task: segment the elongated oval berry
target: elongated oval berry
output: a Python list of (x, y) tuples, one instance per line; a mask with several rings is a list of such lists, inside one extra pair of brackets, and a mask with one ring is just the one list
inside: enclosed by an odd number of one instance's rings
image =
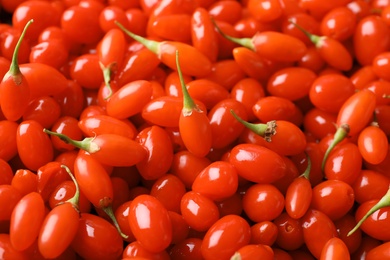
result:
[(239, 144), (232, 149), (230, 153), (229, 160), (236, 168), (239, 175), (245, 179), (253, 182), (266, 184), (271, 183), (282, 178), (286, 172), (286, 164), (282, 157), (275, 152), (265, 147), (254, 144)]

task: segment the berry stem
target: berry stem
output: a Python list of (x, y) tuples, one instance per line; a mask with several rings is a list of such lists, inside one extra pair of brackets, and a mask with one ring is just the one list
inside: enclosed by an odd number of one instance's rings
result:
[(376, 211), (382, 208), (390, 206), (390, 188), (385, 195), (370, 209), (356, 225), (347, 235), (348, 236), (352, 235), (362, 224), (366, 219)]
[(230, 111), (234, 118), (246, 127), (258, 135), (263, 137), (267, 142), (271, 142), (272, 140), (272, 136), (276, 134), (276, 131), (277, 125), (275, 120), (270, 121), (265, 124), (261, 123), (258, 124), (250, 123), (242, 119), (231, 109)]
[(11, 63), (10, 68), (6, 75), (5, 74), (4, 78), (8, 78), (10, 76), (12, 77), (16, 85), (20, 85), (22, 82), (22, 75), (19, 67), (18, 58), (19, 50), (23, 39), (29, 26), (33, 23), (33, 18), (26, 23), (26, 24), (19, 38), (14, 50)]
[(128, 235), (124, 234), (121, 230), (119, 225), (117, 221), (113, 211), (112, 206), (107, 206), (109, 207), (104, 207), (102, 208), (105, 213), (109, 216), (122, 238), (127, 239), (128, 237)]
[(86, 151), (89, 153), (95, 153), (100, 150), (100, 147), (95, 143), (92, 141), (96, 138), (94, 137), (90, 137), (82, 139), (84, 140), (78, 141), (74, 140), (67, 136), (63, 134), (55, 132), (45, 129), (43, 129), (43, 132), (53, 136), (57, 136), (59, 138), (63, 141), (74, 146), (78, 148)]
[(320, 36), (313, 34), (310, 33), (302, 27), (291, 20), (289, 20), (290, 23), (294, 25), (294, 26), (305, 34), (316, 47), (319, 47), (324, 36)]
[(211, 19), (218, 33), (222, 35), (225, 38), (231, 41), (232, 42), (244, 47), (245, 47), (253, 51), (256, 51), (256, 49), (253, 43), (251, 38), (238, 38), (230, 36), (226, 34), (221, 30), (217, 24), (214, 19)]
[(183, 95), (183, 108), (182, 112), (184, 116), (190, 116), (194, 110), (200, 112), (202, 112), (201, 111), (195, 103), (193, 99), (191, 97), (186, 86), (181, 69), (179, 59), (179, 53), (180, 52), (176, 51), (176, 62), (177, 70), (179, 77), (182, 91)]
[(69, 175), (75, 185), (76, 190), (74, 196), (66, 201), (66, 202), (71, 203), (76, 210), (79, 211), (79, 203), (80, 191), (78, 183), (74, 176), (71, 172), (69, 168), (65, 165), (61, 165), (62, 169), (63, 167)]
[(137, 35), (130, 31), (125, 28), (120, 22), (116, 21), (115, 20), (115, 24), (129, 36), (135, 40), (143, 45), (152, 52), (159, 56), (159, 50), (160, 42), (155, 41), (147, 39), (141, 36)]
[(112, 95), (112, 90), (110, 82), (111, 82), (111, 76), (112, 68), (117, 64), (113, 63), (112, 63), (107, 66), (105, 66), (101, 63), (100, 62), (100, 66), (103, 73), (104, 82), (106, 87), (107, 87), (109, 91), (108, 95), (103, 99), (109, 99)]
[(308, 180), (310, 180), (311, 163), (311, 160), (308, 154), (306, 153), (307, 162), (307, 166), (304, 172), (304, 173), (301, 174), (300, 177), (303, 177), (307, 179)]
[(337, 144), (344, 140), (345, 138), (348, 134), (350, 130), (349, 125), (347, 124), (343, 124), (339, 127), (338, 127), (333, 139), (332, 143), (329, 146), (325, 153), (322, 163), (322, 170), (324, 170), (327, 159), (330, 153), (334, 148)]

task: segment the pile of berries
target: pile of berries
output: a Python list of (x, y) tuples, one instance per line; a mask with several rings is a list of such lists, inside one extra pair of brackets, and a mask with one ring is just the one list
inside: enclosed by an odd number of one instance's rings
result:
[(74, 259), (113, 260), (122, 259), (289, 260), (390, 259), (390, 157), (389, 146), (390, 126), (390, 0), (34, 0), (0, 0), (0, 238), (0, 259)]

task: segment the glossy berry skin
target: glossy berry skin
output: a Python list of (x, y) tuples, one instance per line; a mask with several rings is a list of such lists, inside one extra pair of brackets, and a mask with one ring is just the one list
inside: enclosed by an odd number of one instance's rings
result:
[[(14, 175), (16, 175), (16, 171), (15, 174), (14, 174), (12, 169), (8, 162), (2, 159), (0, 159), (0, 168), (3, 174), (1, 175), (0, 180), (0, 185), (7, 184), (7, 185), (11, 184), (12, 186), (12, 182), (14, 178)], [(33, 174), (32, 171), (31, 173)]]
[[(322, 164), (322, 169), (324, 169), (329, 154), (337, 144), (344, 140), (347, 135), (353, 136), (359, 133), (369, 122), (372, 117), (376, 104), (376, 98), (375, 94), (371, 91), (367, 89), (362, 89), (349, 97), (342, 105), (338, 113), (336, 123), (338, 127), (334, 135), (333, 139), (331, 143), (327, 148), (325, 154)], [(356, 154), (357, 158), (361, 158), (360, 153)], [(355, 150), (351, 145), (348, 149)], [(345, 182), (351, 183), (350, 180)], [(334, 170), (339, 171), (335, 167)], [(352, 157), (351, 155), (348, 156)]]
[(205, 111), (201, 111), (197, 109), (193, 109), (190, 115), (186, 115), (184, 111), (180, 114), (179, 123), (179, 128), (180, 134), (185, 145), (187, 149), (195, 155), (200, 156), (204, 156), (208, 154), (210, 150), (212, 143), (212, 135), (210, 123)]
[(43, 221), (38, 238), (38, 244), (39, 250), (44, 257), (49, 258), (54, 258), (62, 254), (71, 243), (77, 232), (79, 225), (79, 213), (77, 209), (70, 203), (65, 203), (58, 206), (53, 209), (48, 213)]
[(136, 80), (138, 81), (133, 81), (123, 86), (116, 92), (112, 95), (106, 105), (107, 113), (109, 115), (119, 119), (124, 119), (134, 115), (141, 111), (144, 105), (150, 101), (152, 93), (152, 87), (149, 81), (142, 80)]
[(20, 80), (15, 82), (15, 77), (9, 76), (1, 81), (0, 86), (1, 96), (0, 101), (2, 112), (7, 119), (11, 121), (16, 121), (21, 118), (21, 117), (27, 108), (30, 97), (30, 88), (23, 74), (20, 75)]
[(48, 65), (41, 63), (24, 63), (26, 64), (21, 64), (20, 69), (25, 78), (29, 85), (30, 91), (30, 100), (40, 97), (45, 96), (57, 95), (63, 91), (67, 88), (68, 84), (66, 77), (58, 70)]
[(356, 26), (355, 32), (353, 36), (353, 40), (354, 50), (356, 58), (361, 65), (371, 65), (375, 56), (381, 53), (389, 50), (390, 42), (389, 29), (384, 20), (380, 17), (373, 15), (369, 15), (358, 22)]
[[(205, 76), (211, 72), (211, 68), (212, 64), (208, 57), (201, 52), (193, 46), (179, 41), (169, 41), (169, 40), (160, 42), (147, 40), (130, 32), (126, 30), (126, 34), (127, 34), (141, 43), (155, 54), (156, 54), (159, 60), (167, 66), (173, 70), (177, 70), (175, 53), (178, 52), (182, 54), (180, 58), (180, 63), (182, 67), (183, 74), (187, 75), (200, 77)], [(120, 26), (121, 28), (125, 30), (124, 26)]]
[(357, 230), (352, 234), (348, 236), (348, 233), (353, 229), (356, 224), (357, 223), (353, 214), (348, 213), (343, 217), (339, 219), (334, 222), (337, 229), (338, 235), (338, 236), (345, 244), (348, 249), (349, 253), (351, 253), (356, 252), (360, 247), (361, 249), (362, 245), (363, 238), (361, 230)]
[(198, 176), (196, 177), (192, 186), (192, 190), (201, 194), (215, 201), (218, 201), (229, 197), (236, 193), (238, 186), (238, 175), (236, 170), (232, 164), (228, 162), (216, 161), (211, 164), (198, 174)]
[(25, 166), (29, 169), (35, 171), (40, 167), (54, 159), (53, 148), (50, 139), (43, 131), (43, 127), (39, 123), (34, 120), (26, 120), (19, 124), (17, 131), (16, 139), (18, 151), (20, 157)]
[[(31, 93), (29, 84), (25, 77), (24, 73), (21, 72), (19, 65), (19, 49), (23, 42), (23, 39), (29, 26), (33, 23), (33, 20), (27, 21), (25, 26), (15, 45), (14, 49), (12, 52), (12, 60), (8, 72), (6, 72), (2, 79), (0, 83), (0, 90), (1, 94), (0, 99), (0, 103), (2, 112), (5, 118), (11, 121), (17, 121), (23, 114), (27, 108), (28, 104), (30, 100), (30, 93)], [(3, 52), (4, 55), (4, 49)]]
[(274, 219), (281, 214), (284, 208), (284, 198), (281, 192), (277, 188), (272, 185), (268, 184), (255, 184), (247, 189), (245, 194), (242, 200), (243, 205), (243, 209), (250, 219), (255, 222), (270, 221)]
[(143, 118), (149, 123), (164, 127), (178, 127), (179, 123), (179, 120), (182, 108), (182, 99), (178, 97), (174, 96), (162, 96), (152, 100), (143, 107), (141, 114)]
[(30, 19), (34, 19), (34, 26), (32, 26), (26, 34), (26, 39), (31, 41), (35, 41), (38, 37), (41, 31), (50, 26), (59, 26), (60, 16), (59, 10), (57, 10), (53, 4), (37, 1), (32, 2), (24, 3), (19, 5), (15, 10), (12, 17), (12, 24), (18, 31), (22, 31), (22, 30), (25, 25)]
[(187, 189), (191, 188), (194, 181), (198, 174), (212, 162), (206, 157), (202, 157), (196, 156), (186, 150), (175, 152), (171, 167), (170, 172), (179, 178), (185, 185)]
[(230, 92), (231, 98), (232, 98), (242, 103), (246, 108), (248, 116), (248, 120), (252, 121), (256, 118), (253, 113), (252, 109), (253, 105), (257, 102), (258, 99), (265, 96), (264, 86), (256, 80), (252, 78), (244, 78), (236, 83), (233, 87)]
[(384, 259), (390, 257), (389, 250), (390, 243), (389, 242), (385, 242), (382, 244), (377, 246), (372, 249), (367, 253), (366, 258), (368, 260), (380, 259)]
[(381, 53), (376, 56), (375, 57), (372, 63), (372, 70), (374, 71), (375, 75), (387, 81), (390, 79), (386, 73), (385, 73), (388, 69), (388, 65), (387, 63), (389, 59), (390, 55), (390, 52), (385, 52)]
[(257, 33), (253, 38), (253, 44), (257, 53), (262, 57), (272, 60), (279, 61), (296, 61), (300, 59), (305, 53), (307, 48), (303, 42), (296, 38), (282, 33), (270, 31)]
[(275, 69), (276, 62), (270, 60), (262, 57), (257, 53), (252, 50), (245, 47), (235, 47), (233, 50), (233, 56), (234, 60), (238, 65), (241, 70), (252, 79), (259, 80), (265, 80), (269, 78), (272, 74)]
[(273, 222), (269, 221), (262, 221), (251, 226), (251, 239), (250, 244), (262, 244), (270, 246), (274, 244), (277, 238), (278, 234), (278, 227)]
[(132, 166), (140, 162), (146, 157), (147, 153), (146, 149), (140, 144), (133, 140), (126, 137), (121, 136), (113, 134), (103, 134), (93, 138), (92, 143), (98, 147), (97, 151), (90, 152), (92, 157), (93, 157), (101, 163), (107, 165), (120, 167), (127, 166)]
[(172, 174), (166, 174), (156, 180), (150, 190), (150, 195), (158, 199), (164, 206), (168, 211), (180, 213), (180, 207), (182, 196), (186, 193), (186, 189), (183, 183), (179, 178)]
[(337, 231), (335, 226), (331, 219), (325, 214), (318, 210), (310, 209), (305, 215), (302, 219), (303, 234), (305, 243), (309, 250), (316, 258), (320, 257), (322, 250), (329, 239), (337, 236)]
[(299, 248), (304, 245), (303, 228), (300, 220), (291, 218), (286, 212), (282, 212), (273, 222), (277, 228), (277, 237), (275, 243), (277, 246), (285, 250), (295, 250)]
[(285, 198), (285, 206), (287, 214), (294, 219), (298, 219), (304, 216), (309, 208), (312, 197), (312, 189), (310, 181), (306, 177), (300, 176), (293, 181), (289, 186), (286, 193)]
[[(120, 68), (122, 64), (125, 51), (125, 46), (126, 42), (125, 37), (123, 32), (117, 28), (109, 29), (104, 36), (99, 42), (97, 49), (98, 56), (100, 61), (105, 67), (114, 66), (114, 68)], [(115, 46), (115, 48), (112, 47)]]
[(244, 178), (248, 180), (253, 182), (266, 184), (271, 183), (283, 177), (285, 173), (286, 169), (286, 165), (281, 156), (269, 149), (258, 145), (252, 144), (239, 144), (233, 148), (230, 154), (229, 158), (229, 162), (235, 166), (239, 175)]
[(335, 8), (325, 15), (321, 21), (320, 26), (321, 34), (325, 36), (331, 37), (337, 40), (342, 41), (346, 40), (352, 36), (354, 32), (356, 26), (357, 18), (353, 12), (347, 7), (339, 7)]
[(135, 237), (140, 243), (146, 249), (152, 252), (160, 252), (167, 248), (171, 242), (172, 238), (172, 225), (167, 211), (161, 203), (155, 198), (149, 195), (140, 195), (133, 200), (130, 206), (129, 217), (129, 221), (131, 229)]
[(262, 145), (279, 154), (279, 155), (288, 156), (296, 155), (302, 153), (305, 149), (307, 143), (304, 134), (300, 128), (293, 123), (288, 121), (282, 120), (275, 120), (276, 128), (276, 134), (272, 136), (270, 142), (265, 141), (263, 137), (258, 139), (258, 144)]
[[(99, 22), (99, 16), (100, 12), (105, 7), (99, 3), (99, 8), (89, 8), (81, 5), (74, 5), (68, 8), (62, 13), (61, 22), (61, 27), (64, 31), (67, 36), (73, 41), (82, 44), (88, 44), (97, 43), (102, 36), (103, 36), (103, 32), (100, 27)], [(76, 30), (77, 27), (84, 28), (81, 30)]]
[(4, 161), (8, 161), (12, 158), (17, 154), (16, 134), (18, 126), (18, 123), (12, 121), (6, 120), (1, 120), (0, 123), (0, 142), (4, 144), (4, 146), (0, 148), (0, 158), (4, 160)]
[(309, 96), (311, 101), (315, 107), (324, 111), (332, 113), (337, 113), (343, 104), (348, 98), (354, 94), (355, 88), (351, 81), (348, 77), (341, 75), (333, 74), (328, 75), (323, 75), (318, 77), (314, 80), (309, 92)]
[(339, 238), (336, 237), (329, 239), (327, 243), (325, 245), (321, 253), (320, 260), (335, 259), (346, 259), (346, 260), (350, 259), (350, 255), (347, 247), (343, 241)]
[(341, 144), (334, 149), (329, 156), (326, 162), (324, 170), (325, 176), (329, 179), (342, 181), (350, 185), (355, 181), (359, 174), (362, 166), (362, 157), (357, 146), (353, 143), (344, 143), (346, 144)]
[(136, 164), (137, 169), (142, 177), (147, 180), (153, 180), (157, 179), (167, 173), (169, 169), (173, 159), (173, 147), (169, 136), (167, 132), (162, 128), (157, 126), (153, 126), (144, 129), (138, 134), (135, 140), (144, 147), (148, 150), (147, 156), (142, 160)]
[(59, 119), (61, 112), (60, 106), (54, 98), (48, 96), (44, 96), (34, 100), (30, 102), (28, 107), (23, 115), (23, 120), (34, 120), (41, 124), (43, 127), (48, 128), (52, 127), (55, 122)]
[(382, 198), (386, 193), (390, 184), (390, 178), (387, 176), (380, 173), (376, 171), (370, 170), (362, 170), (356, 180), (352, 186), (355, 196), (355, 201), (361, 204), (369, 200), (378, 199)]
[(200, 194), (193, 191), (190, 191), (183, 195), (181, 200), (180, 207), (181, 213), (184, 219), (189, 226), (194, 230), (201, 232), (207, 231), (219, 218), (220, 216), (218, 208), (214, 201), (205, 196)]
[[(390, 233), (387, 228), (385, 228), (388, 224), (390, 220), (388, 216), (389, 216), (389, 207), (383, 207), (372, 214), (364, 221), (360, 227), (363, 232), (367, 234), (371, 237), (379, 240), (383, 240), (387, 241), (390, 237)], [(379, 200), (374, 199), (366, 202), (360, 205), (356, 211), (355, 216), (356, 221), (359, 221)]]
[[(73, 197), (76, 191), (76, 188), (74, 182), (70, 180), (66, 181), (64, 181), (60, 184), (56, 186), (56, 189), (51, 193), (49, 198), (48, 201), (50, 208), (52, 209), (58, 205)], [(86, 213), (91, 211), (92, 206), (91, 201), (90, 203), (82, 192), (80, 192), (79, 201), (79, 211), (82, 213)]]
[[(233, 255), (235, 251), (244, 246), (248, 244), (250, 240), (250, 227), (248, 223), (242, 217), (234, 215), (229, 215), (220, 219), (216, 222), (210, 228), (206, 233), (203, 240), (201, 249), (202, 255), (205, 259), (215, 259), (215, 257), (222, 259), (226, 259)], [(218, 237), (218, 242), (216, 243), (214, 242), (213, 237)]]
[(376, 102), (375, 96), (370, 90), (363, 89), (353, 95), (349, 98), (345, 102), (340, 109), (338, 113), (337, 122), (336, 122), (339, 127), (342, 124), (348, 124), (350, 127), (350, 135), (354, 135), (362, 130), (364, 126), (368, 123), (368, 121), (371, 117), (372, 113), (374, 110)]
[(265, 123), (274, 120), (282, 120), (291, 122), (297, 125), (300, 125), (302, 121), (302, 112), (296, 104), (290, 100), (285, 98), (274, 96), (266, 96), (261, 98), (253, 105), (252, 110), (254, 114), (261, 122)]
[(41, 42), (33, 46), (30, 53), (29, 60), (32, 63), (36, 62), (40, 63), (44, 63), (57, 69), (61, 69), (61, 67), (65, 65), (68, 59), (69, 53), (66, 45), (63, 41), (54, 39), (53, 40)]
[(205, 105), (207, 109), (211, 109), (218, 103), (229, 98), (229, 93), (227, 89), (223, 86), (213, 81), (206, 79), (198, 79), (191, 81), (186, 84), (188, 91), (192, 98), (201, 102)]
[(182, 241), (174, 245), (169, 252), (170, 254), (171, 259), (179, 259), (183, 258), (190, 259), (202, 259), (201, 248), (202, 240), (198, 238), (187, 238)]
[(352, 187), (346, 183), (342, 181), (334, 180), (327, 180), (313, 187), (313, 192), (311, 204), (311, 208), (319, 210), (327, 215), (331, 220), (336, 220), (344, 216), (352, 207), (354, 203), (354, 193)]
[(311, 85), (316, 78), (316, 74), (312, 71), (308, 69), (300, 67), (290, 67), (283, 69), (279, 70), (272, 75), (269, 80), (267, 86), (267, 90), (271, 95), (286, 98), (293, 101), (305, 97), (309, 92)]
[[(74, 174), (77, 181), (80, 187), (80, 190), (84, 193), (87, 198), (95, 207), (102, 208), (111, 205), (113, 198), (113, 188), (108, 174), (105, 168), (97, 161), (89, 155), (83, 153), (79, 153), (76, 158), (74, 164)], [(90, 187), (95, 187), (94, 189), (90, 189)]]
[(156, 55), (146, 48), (139, 49), (141, 50), (133, 52), (129, 55), (125, 57), (122, 63), (122, 66), (118, 68), (118, 70), (114, 77), (118, 83), (120, 87), (135, 80), (141, 80), (151, 76), (153, 72), (158, 66), (161, 62)]
[(69, 175), (59, 162), (53, 161), (40, 167), (37, 171), (37, 190), (41, 195), (46, 202), (55, 188), (59, 185), (64, 181), (70, 180)]
[(18, 259), (24, 260), (28, 260), (30, 257), (27, 252), (25, 252), (19, 251), (14, 248), (10, 242), (10, 238), (9, 234), (2, 233), (1, 235), (0, 233), (0, 246), (3, 250), (2, 249), (1, 257), (5, 258)]
[(194, 47), (200, 51), (206, 56), (213, 62), (217, 61), (218, 50), (217, 39), (214, 30), (213, 25), (210, 18), (210, 14), (208, 12), (205, 8), (199, 7), (194, 12), (191, 17), (191, 37)]
[(43, 222), (45, 215), (45, 209), (44, 202), (40, 194), (36, 192), (31, 192), (23, 197), (15, 206), (14, 210), (12, 212), (10, 223), (10, 239), (11, 243), (16, 250), (22, 251), (26, 249), (32, 245), (37, 238), (39, 233), (40, 228)]
[[(66, 135), (73, 139), (77, 140), (82, 138), (83, 136), (82, 132), (78, 127), (78, 119), (71, 117), (66, 116), (64, 117), (58, 118), (58, 120), (56, 120), (51, 128), (52, 131)], [(75, 147), (70, 144), (65, 143), (57, 137), (55, 136), (51, 136), (51, 138), (54, 148), (59, 151), (69, 151), (75, 149)]]
[(121, 259), (158, 259), (167, 260), (169, 259), (169, 255), (166, 251), (162, 251), (157, 253), (151, 252), (143, 247), (138, 241), (133, 241), (124, 248)]
[[(86, 259), (116, 259), (120, 257), (123, 250), (123, 241), (116, 228), (109, 222), (103, 218), (89, 213), (81, 213), (77, 231), (77, 232), (72, 242), (71, 246), (77, 254)], [(106, 246), (102, 248), (103, 243)]]
[(240, 257), (240, 259), (252, 259), (258, 257), (265, 260), (273, 260), (276, 255), (275, 253), (276, 249), (273, 250), (270, 246), (260, 244), (258, 245), (254, 245), (250, 244), (242, 247), (238, 250), (235, 253), (232, 257)]
[(372, 164), (378, 164), (382, 162), (385, 158), (387, 154), (388, 147), (388, 143), (386, 134), (384, 133), (382, 129), (377, 126), (368, 126), (362, 130), (359, 134), (358, 139), (358, 147), (361, 154), (364, 160)]
[(373, 66), (369, 65), (365, 65), (367, 66), (363, 66), (351, 75), (350, 78), (353, 83), (357, 89), (361, 89), (365, 87), (368, 83), (372, 82), (378, 79), (378, 78), (373, 69)]
[(209, 111), (208, 115), (212, 132), (212, 147), (216, 149), (224, 148), (232, 144), (238, 137), (241, 133), (244, 128), (243, 125), (233, 118), (230, 112), (232, 108), (241, 118), (245, 119), (247, 114), (245, 106), (241, 103), (233, 99), (224, 99), (213, 106), (213, 108)]
[(128, 120), (120, 120), (114, 117), (106, 115), (98, 115), (94, 116), (90, 116), (82, 119), (78, 121), (78, 126), (86, 137), (92, 137), (96, 135), (105, 134), (115, 134), (119, 135), (133, 139), (136, 135), (136, 130)]
[(317, 108), (314, 108), (308, 111), (307, 111), (304, 117), (303, 121), (303, 125), (306, 132), (306, 133), (310, 133), (314, 138), (321, 139), (328, 135), (333, 134), (334, 134), (335, 130), (334, 123), (335, 125), (337, 115), (334, 113), (329, 113)]
[(353, 62), (352, 56), (341, 42), (334, 39), (330, 37), (320, 37), (320, 40), (315, 44), (321, 56), (327, 64), (336, 69), (343, 71), (348, 71), (352, 68)]

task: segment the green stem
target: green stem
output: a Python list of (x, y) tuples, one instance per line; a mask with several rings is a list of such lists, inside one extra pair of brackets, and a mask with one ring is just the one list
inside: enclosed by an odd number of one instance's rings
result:
[(159, 50), (160, 42), (155, 41), (147, 39), (141, 36), (137, 35), (130, 31), (125, 28), (120, 22), (116, 21), (115, 20), (115, 24), (123, 31), (129, 36), (146, 47), (148, 49), (155, 54), (159, 56)]
[(349, 125), (347, 124), (343, 124), (339, 127), (338, 127), (333, 139), (332, 143), (329, 146), (325, 153), (322, 163), (322, 170), (324, 170), (326, 161), (330, 153), (336, 145), (345, 139), (345, 138), (348, 134), (350, 130)]
[(66, 201), (66, 202), (71, 203), (78, 211), (79, 207), (79, 203), (80, 191), (78, 183), (68, 167), (65, 165), (61, 165), (62, 168), (64, 168), (71, 178), (75, 185), (76, 190), (74, 196)]
[(211, 19), (218, 33), (222, 35), (225, 38), (232, 42), (247, 48), (253, 51), (256, 51), (255, 45), (253, 43), (252, 38), (238, 38), (230, 36), (226, 34), (221, 30), (217, 24), (214, 19)]
[(111, 206), (107, 206), (109, 207), (103, 207), (102, 210), (109, 216), (122, 238), (127, 239), (128, 237), (128, 235), (124, 234), (121, 230), (119, 225), (114, 214), (113, 210)]
[(185, 116), (189, 116), (192, 114), (193, 110), (200, 111), (200, 110), (191, 97), (186, 86), (183, 75), (181, 69), (179, 59), (179, 51), (176, 50), (176, 62), (177, 70), (179, 77), (182, 91), (183, 95), (183, 115)]
[(105, 86), (108, 88), (109, 92), (109, 94), (104, 98), (105, 100), (110, 98), (111, 97), (113, 92), (111, 86), (110, 81), (111, 83), (111, 77), (112, 67), (115, 66), (115, 63), (111, 63), (110, 65), (106, 66), (105, 66), (101, 63), (100, 62), (100, 66), (102, 70), (104, 79)]
[(63, 141), (76, 147), (86, 151), (90, 153), (95, 153), (100, 150), (100, 147), (94, 142), (92, 141), (96, 138), (94, 137), (90, 137), (82, 139), (84, 140), (78, 141), (74, 140), (63, 134), (55, 132), (45, 129), (42, 131), (50, 135), (56, 136), (62, 140)]
[(302, 27), (291, 20), (289, 20), (290, 23), (294, 25), (294, 26), (305, 34), (316, 47), (319, 47), (324, 36), (320, 36), (316, 35), (310, 33)]
[(33, 23), (33, 18), (26, 23), (26, 24), (19, 38), (14, 50), (10, 67), (9, 72), (8, 70), (7, 75), (12, 76), (14, 81), (16, 85), (20, 85), (22, 81), (22, 77), (21, 72), (19, 67), (18, 58), (19, 50), (23, 39), (29, 26)]
[(277, 125), (275, 120), (270, 121), (265, 124), (261, 123), (257, 124), (250, 123), (242, 119), (231, 109), (230, 111), (234, 118), (246, 127), (252, 131), (256, 134), (263, 137), (267, 142), (271, 142), (272, 140), (271, 141), (272, 136), (276, 134), (276, 131)]
[(370, 209), (356, 225), (347, 235), (348, 236), (352, 235), (362, 224), (366, 219), (376, 211), (382, 208), (390, 206), (390, 188), (385, 195)]
[(301, 174), (300, 177), (303, 177), (307, 179), (308, 180), (310, 180), (311, 163), (311, 160), (308, 154), (306, 153), (307, 162), (307, 166), (304, 173)]
[(237, 252), (229, 259), (232, 260), (241, 260), (242, 258), (240, 253), (238, 252)]

